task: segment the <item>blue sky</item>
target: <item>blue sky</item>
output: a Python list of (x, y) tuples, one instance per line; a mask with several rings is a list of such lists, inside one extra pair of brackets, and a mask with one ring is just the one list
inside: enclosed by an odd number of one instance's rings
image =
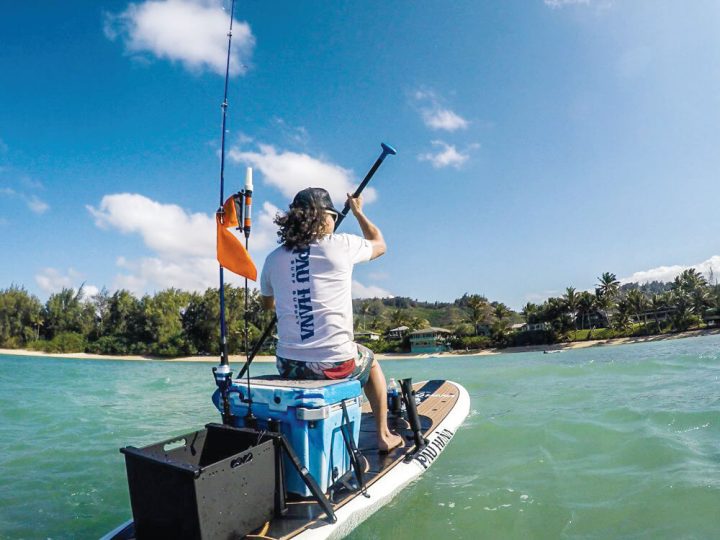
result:
[[(496, 2), (239, 2), (236, 6), (227, 136), (227, 190), (241, 189), (246, 165), (255, 168), (255, 228), (249, 248), (259, 267), (276, 240), (271, 216), (287, 206), (294, 192), (309, 185), (327, 186), (337, 201), (362, 178), (379, 153), (381, 140), (396, 146), (399, 155), (387, 159), (367, 193), (366, 212), (384, 232), (390, 251), (381, 259), (355, 268), (355, 296), (400, 295), (426, 300), (452, 300), (466, 292), (483, 294), (516, 308), (561, 293), (566, 286), (589, 289), (604, 270), (627, 280), (670, 279), (684, 267), (719, 270), (720, 186), (720, 4), (713, 1), (527, 0)], [(139, 295), (171, 286), (199, 290), (217, 284), (213, 214), (218, 204), (220, 120), (229, 0), (126, 1), (51, 3), (28, 0), (7, 5), (0, 20), (0, 288), (19, 283), (43, 299), (64, 286), (127, 288)], [(360, 232), (350, 218), (344, 230)]]

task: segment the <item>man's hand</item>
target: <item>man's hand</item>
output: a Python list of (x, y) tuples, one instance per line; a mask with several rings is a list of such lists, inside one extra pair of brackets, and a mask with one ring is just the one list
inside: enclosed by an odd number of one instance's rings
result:
[(387, 248), (381, 231), (364, 215), (362, 211), (363, 201), (362, 196), (354, 197), (348, 193), (348, 204), (353, 214), (356, 218), (365, 238), (371, 242), (373, 249), (371, 259), (374, 259), (384, 254)]
[(348, 192), (347, 197), (348, 197), (347, 202), (353, 214), (353, 215), (357, 216), (358, 214), (362, 215), (362, 211), (363, 201), (362, 194), (356, 198)]

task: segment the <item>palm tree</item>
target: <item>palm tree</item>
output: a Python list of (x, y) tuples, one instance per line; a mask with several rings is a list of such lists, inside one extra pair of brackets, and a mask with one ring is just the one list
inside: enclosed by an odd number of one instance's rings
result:
[(701, 318), (707, 308), (710, 307), (711, 303), (708, 291), (704, 288), (697, 288), (692, 291), (691, 295), (691, 299), (693, 306), (693, 312)]
[(360, 308), (360, 310), (362, 317), (363, 332), (367, 330), (366, 325), (366, 316), (369, 312), (371, 307), (371, 302), (368, 300), (366, 300), (361, 303)]
[(606, 320), (609, 322), (609, 317), (608, 313), (612, 306), (613, 302), (619, 291), (620, 282), (617, 279), (615, 273), (605, 272), (598, 278), (599, 282), (596, 287), (596, 294), (598, 307), (602, 310)]
[(479, 332), (479, 325), (488, 322), (490, 307), (486, 299), (482, 296), (474, 294), (469, 296), (467, 300), (467, 304), (470, 311), (469, 321), (475, 329), (475, 335), (477, 336)]
[(671, 286), (673, 290), (681, 289), (687, 293), (691, 293), (698, 289), (702, 289), (707, 287), (707, 282), (705, 278), (693, 268), (684, 270), (680, 275), (676, 277)]
[(692, 300), (689, 294), (687, 294), (683, 289), (672, 290), (670, 297), (670, 302), (674, 310), (672, 316), (672, 320), (673, 328), (677, 331), (683, 331), (688, 329), (694, 321), (693, 311), (694, 311)]
[(659, 321), (659, 317), (658, 312), (667, 308), (667, 302), (665, 296), (657, 294), (653, 294), (650, 300), (650, 308), (653, 312), (658, 333), (662, 333)]
[(404, 311), (400, 308), (396, 308), (391, 311), (389, 318), (390, 328), (396, 328), (404, 325), (407, 319)]
[(492, 326), (492, 333), (496, 342), (502, 342), (505, 338), (508, 326), (508, 321), (505, 320), (510, 316), (510, 310), (505, 304), (498, 302), (493, 302), (493, 314), (495, 318), (495, 321)]
[(584, 330), (585, 316), (588, 320), (588, 326), (590, 326), (590, 317), (594, 310), (595, 304), (595, 298), (592, 294), (587, 291), (582, 291), (579, 295), (577, 303), (577, 311), (581, 318), (581, 325)]
[(531, 302), (527, 302), (525, 306), (522, 308), (521, 312), (527, 324), (537, 322), (536, 319), (538, 314), (539, 306)]
[(618, 302), (616, 310), (613, 315), (613, 319), (612, 323), (614, 328), (621, 331), (625, 331), (630, 324), (630, 316), (631, 307), (627, 299), (623, 298)]
[(411, 317), (407, 323), (407, 325), (411, 331), (413, 330), (417, 330), (425, 328), (429, 328), (431, 326), (428, 320), (415, 316)]
[(579, 296), (576, 292), (576, 289), (572, 287), (567, 287), (565, 295), (563, 295), (563, 299), (565, 303), (565, 307), (570, 314), (572, 318), (574, 326), (574, 340), (577, 336), (577, 314), (578, 308)]
[(605, 272), (598, 278), (599, 282), (597, 287), (600, 291), (602, 295), (607, 296), (614, 298), (617, 294), (619, 290), (620, 283), (617, 279), (615, 273)]
[[(647, 300), (644, 294), (638, 289), (633, 289), (628, 292), (627, 296), (627, 300), (630, 308), (634, 314), (637, 322), (640, 323), (640, 314), (644, 312), (647, 306)], [(645, 313), (645, 325), (647, 325), (647, 316)]]
[[(708, 286), (707, 281), (704, 276), (692, 268), (685, 270), (679, 275), (675, 279), (671, 285), (671, 289), (675, 295), (675, 299), (684, 309), (685, 303), (689, 301), (693, 313), (698, 317), (702, 317), (706, 307), (710, 305)], [(690, 322), (679, 316), (680, 326), (689, 326)]]
[(493, 315), (499, 320), (501, 321), (510, 316), (510, 310), (504, 303), (498, 302), (493, 304)]

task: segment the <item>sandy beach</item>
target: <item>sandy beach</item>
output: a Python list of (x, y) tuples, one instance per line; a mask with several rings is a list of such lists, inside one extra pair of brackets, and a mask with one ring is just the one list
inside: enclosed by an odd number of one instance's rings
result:
[[(594, 347), (653, 342), (720, 334), (720, 328), (638, 337), (615, 338), (606, 340), (596, 340), (580, 341), (547, 345), (540, 345), (499, 349), (487, 349), (429, 354), (397, 353), (389, 354), (379, 353), (375, 356), (382, 361), (418, 360), (423, 359), (474, 356), (483, 356), (529, 352), (544, 352), (561, 351)], [(49, 353), (19, 349), (0, 349), (0, 355), (27, 356), (97, 360), (188, 362), (218, 363), (219, 359), (215, 356), (194, 356), (171, 358), (131, 355), (123, 356), (102, 355), (85, 353)], [(275, 362), (275, 356), (257, 356), (254, 362), (267, 363)], [(242, 363), (246, 360), (244, 355), (230, 355), (229, 359), (231, 363)]]

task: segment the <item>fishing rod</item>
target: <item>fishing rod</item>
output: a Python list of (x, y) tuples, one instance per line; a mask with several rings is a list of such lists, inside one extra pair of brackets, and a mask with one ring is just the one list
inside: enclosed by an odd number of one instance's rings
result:
[[(225, 311), (224, 270), (221, 264), (219, 270), (220, 326), (220, 340), (221, 358), (220, 365), (212, 369), (216, 383), (222, 395), (223, 409), (222, 415), (224, 423), (229, 423), (230, 411), (228, 392), (231, 382), (232, 372), (229, 365), (228, 354), (227, 329)], [(230, 19), (228, 35), (228, 42), (223, 102), (221, 106), (222, 112), (220, 183), (220, 198), (218, 214), (224, 214), (224, 179), (226, 122), (228, 103), (229, 70), (231, 50), (233, 20), (235, 0), (231, 0)]]
[[(388, 155), (394, 155), (398, 152), (388, 144), (381, 143), (382, 152), (355, 191), (351, 197), (355, 198), (359, 197), (378, 169)], [(238, 375), (239, 380), (248, 371), (251, 364), (254, 359), (271, 333), (277, 321), (277, 316), (274, 314), (271, 320), (258, 340), (246, 360), (245, 364)], [(334, 231), (336, 231), (349, 212), (350, 208), (349, 201), (346, 201), (345, 206), (335, 222)]]
[[(245, 249), (249, 250), (249, 240), (251, 229), (252, 199), (253, 190), (252, 173), (252, 168), (248, 167), (246, 173), (245, 189), (243, 191), (244, 202), (243, 217), (242, 221), (239, 220), (238, 229), (242, 229), (245, 237)], [(246, 364), (249, 357), (248, 340), (248, 308), (249, 304), (248, 291), (248, 278), (244, 275), (244, 350), (246, 354)], [(252, 400), (250, 374), (250, 369), (247, 370), (247, 394), (248, 410), (245, 419), (245, 427), (255, 427), (256, 423), (256, 419), (252, 412)]]

